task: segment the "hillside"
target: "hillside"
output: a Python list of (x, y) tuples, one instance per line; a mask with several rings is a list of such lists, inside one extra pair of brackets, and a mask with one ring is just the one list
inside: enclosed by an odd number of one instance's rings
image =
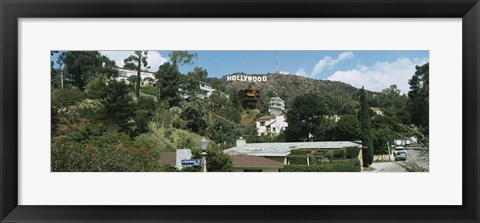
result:
[[(227, 81), (226, 76), (219, 78), (210, 78), (210, 83), (214, 84), (214, 88), (232, 88), (238, 91), (242, 89), (253, 88), (261, 90), (262, 93), (265, 93), (280, 97), (288, 101), (289, 99), (293, 100), (296, 96), (307, 93), (327, 94), (344, 99), (348, 99), (357, 94), (358, 89), (348, 84), (339, 81), (317, 80), (295, 75), (271, 74), (256, 74), (251, 76), (265, 76), (269, 79), (264, 82), (231, 81)], [(246, 75), (242, 73), (231, 74), (234, 75)], [(369, 94), (374, 94), (371, 92), (366, 92)]]

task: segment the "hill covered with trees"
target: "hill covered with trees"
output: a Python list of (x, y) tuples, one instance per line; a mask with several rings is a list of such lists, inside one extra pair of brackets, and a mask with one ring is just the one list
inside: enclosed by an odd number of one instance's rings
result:
[[(195, 158), (199, 153), (198, 140), (204, 136), (210, 140), (209, 148), (211, 171), (221, 171), (232, 170), (228, 155), (223, 154), (222, 149), (231, 147), (241, 135), (250, 143), (260, 142), (354, 140), (369, 138), (375, 154), (386, 154), (388, 144), (398, 137), (418, 135), (424, 142), (428, 141), (428, 64), (418, 66), (410, 81), (411, 91), (402, 96), (395, 85), (376, 93), (361, 90), (341, 82), (311, 79), (292, 75), (266, 74), (268, 81), (258, 82), (227, 81), (226, 77), (220, 78), (209, 78), (207, 69), (197, 67), (186, 73), (181, 73), (179, 67), (194, 63), (196, 55), (185, 51), (173, 51), (168, 61), (157, 68), (154, 75), (156, 86), (141, 86), (140, 74), (147, 66), (148, 51), (137, 51), (125, 59), (125, 68), (136, 69), (137, 75), (129, 77), (129, 83), (118, 79), (118, 71), (115, 62), (95, 51), (66, 51), (51, 53), (58, 54), (58, 62), (51, 61), (51, 90), (52, 172), (101, 171), (176, 171), (171, 168), (159, 165), (160, 153), (180, 149), (192, 149)], [(268, 114), (269, 97), (281, 97), (286, 103), (285, 115), (289, 127), (278, 135), (259, 136), (254, 121)], [(261, 92), (255, 109), (243, 109), (238, 95), (241, 89), (257, 89)], [(199, 86), (203, 82), (208, 82), (215, 90), (208, 96), (196, 97), (203, 94)], [(365, 132), (362, 127), (367, 119), (371, 121), (371, 130)], [(384, 113), (380, 116), (369, 109), (376, 106)], [(187, 171), (200, 171), (190, 167)], [(338, 116), (339, 120), (331, 119)]]

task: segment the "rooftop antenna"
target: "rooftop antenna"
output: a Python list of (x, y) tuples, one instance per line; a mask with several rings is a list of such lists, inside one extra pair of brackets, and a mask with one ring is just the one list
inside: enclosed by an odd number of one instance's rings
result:
[(278, 74), (280, 73), (278, 62), (278, 50), (276, 53), (276, 68), (275, 73)]

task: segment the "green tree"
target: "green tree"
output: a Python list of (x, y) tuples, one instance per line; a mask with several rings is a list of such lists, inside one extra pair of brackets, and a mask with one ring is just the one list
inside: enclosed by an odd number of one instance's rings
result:
[(128, 93), (127, 85), (123, 82), (119, 82), (115, 80), (110, 80), (107, 86), (107, 96), (105, 100), (103, 100), (106, 115), (105, 119), (111, 121), (119, 126), (121, 131), (130, 132), (131, 123), (130, 121), (134, 118), (135, 112), (135, 106), (131, 97)]
[(268, 107), (269, 109), (269, 102), (270, 104), (269, 97), (267, 95), (262, 93), (261, 95), (260, 93), (259, 101), (257, 103), (257, 109), (259, 109), (260, 113), (264, 115), (269, 114)]
[(118, 72), (115, 68), (115, 62), (111, 60), (107, 57), (101, 54), (97, 51), (67, 51), (60, 53), (59, 58), (64, 65), (65, 65), (64, 80), (65, 85), (69, 85), (74, 86), (78, 88), (83, 91), (85, 88), (87, 81), (94, 75), (99, 73), (105, 75), (109, 79), (118, 75)]
[(372, 135), (371, 128), (371, 121), (370, 110), (369, 106), (367, 102), (366, 94), (364, 89), (363, 86), (359, 93), (360, 101), (360, 108), (359, 117), (361, 125), (361, 135), (362, 145), (367, 147), (366, 148), (363, 153), (363, 166), (368, 167), (372, 164), (373, 160), (374, 152)]
[(429, 62), (421, 66), (416, 66), (416, 72), (409, 81), (410, 86), (410, 90), (408, 93), (408, 101), (407, 105), (411, 120), (411, 123), (417, 126), (422, 129), (422, 133), (428, 135), (429, 129), (428, 130), (429, 124)]
[(330, 110), (326, 104), (324, 98), (323, 98), (316, 94), (308, 93), (296, 97), (291, 108), (287, 114), (287, 120), (289, 124), (288, 128), (285, 131), (285, 141), (309, 141), (312, 139), (319, 140), (317, 139), (327, 138), (325, 134), (326, 134), (324, 127), (330, 127), (331, 125), (330, 121), (324, 116), (330, 113)]
[(234, 144), (236, 140), (240, 135), (240, 130), (236, 123), (235, 123), (220, 116), (217, 116), (213, 121), (212, 125), (208, 128), (208, 131), (212, 139), (216, 142), (221, 143)]
[(181, 115), (182, 117), (186, 122), (186, 127), (194, 132), (198, 133), (201, 130), (205, 129), (207, 126), (206, 118), (207, 114), (203, 101), (202, 101), (198, 99), (193, 99), (189, 101), (188, 101), (184, 107), (184, 109)]
[(169, 54), (170, 60), (174, 64), (178, 66), (189, 65), (193, 64), (193, 61), (197, 58), (197, 54), (195, 53), (191, 54), (187, 52), (189, 51), (171, 51), (173, 52)]
[(200, 67), (195, 67), (193, 71), (188, 72), (184, 77), (185, 79), (184, 83), (186, 83), (186, 88), (185, 90), (191, 94), (193, 96), (198, 93), (200, 92), (200, 82), (205, 80), (208, 75), (208, 71)]
[(69, 87), (65, 87), (67, 88), (59, 89), (53, 89), (52, 92), (52, 99), (51, 97), (52, 103), (51, 101), (52, 106), (57, 107), (65, 107), (73, 105), (77, 103), (85, 98), (85, 96), (84, 92), (83, 92), (77, 88)]
[(106, 79), (104, 75), (98, 74), (92, 77), (91, 77), (86, 86), (86, 94), (88, 98), (93, 99), (104, 99), (107, 95), (107, 88)]
[(208, 109), (218, 115), (225, 116), (227, 113), (227, 109), (231, 102), (229, 100), (225, 95), (218, 91), (214, 91), (210, 96), (210, 97), (206, 99), (206, 104)]
[(135, 81), (135, 94), (138, 99), (140, 93), (140, 89), (141, 75), (142, 70), (150, 68), (147, 61), (148, 57), (148, 51), (135, 51), (134, 54), (124, 59), (124, 63), (125, 63), (124, 67), (132, 69), (135, 69), (137, 72), (137, 77)]
[(374, 154), (377, 155), (383, 155), (388, 154), (388, 148), (387, 144), (392, 144), (395, 139), (395, 134), (392, 130), (388, 129), (375, 129), (374, 128), (372, 137), (373, 135)]
[(336, 125), (336, 137), (335, 135), (336, 140), (341, 140), (341, 141), (345, 140), (352, 141), (359, 138), (361, 130), (361, 126), (360, 122), (356, 116), (352, 115), (343, 115)]
[[(233, 162), (229, 155), (228, 155), (224, 153), (219, 149), (213, 148), (209, 148), (207, 152), (207, 157), (206, 155), (207, 163), (207, 171), (210, 172), (233, 172), (234, 170), (233, 166)], [(192, 150), (192, 154), (195, 159), (201, 159), (201, 151), (198, 149), (194, 149), (196, 150)]]
[(232, 88), (231, 88), (226, 91), (226, 92), (228, 96), (227, 113), (225, 116), (228, 119), (235, 122), (236, 123), (240, 123), (242, 111), (243, 111), (239, 98), (239, 92)]
[(178, 106), (180, 102), (179, 90), (180, 86), (180, 73), (176, 64), (169, 63), (165, 63), (160, 66), (158, 71), (155, 73), (155, 77), (159, 80), (159, 96), (158, 101), (160, 102), (164, 101), (167, 102), (168, 106), (172, 107), (174, 106)]
[(387, 88), (383, 90), (382, 89), (382, 93), (379, 97), (379, 105), (385, 115), (394, 116), (399, 118), (404, 119), (406, 115), (406, 107), (407, 97), (400, 94), (402, 92), (397, 88), (398, 87), (394, 84)]
[(153, 98), (151, 97), (140, 97), (137, 101), (137, 113), (135, 118), (136, 128), (137, 132), (140, 133), (148, 132), (149, 128), (148, 129), (148, 124), (153, 118), (155, 114), (156, 108), (156, 104)]

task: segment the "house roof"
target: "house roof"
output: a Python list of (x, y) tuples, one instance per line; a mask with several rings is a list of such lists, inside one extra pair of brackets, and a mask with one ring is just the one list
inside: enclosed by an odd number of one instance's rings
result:
[(272, 125), (272, 124), (276, 123), (276, 120), (272, 122), (265, 126), (267, 126), (267, 127)]
[(275, 116), (261, 116), (261, 117), (257, 119), (257, 121), (262, 120), (270, 120), (275, 118)]
[(176, 164), (176, 152), (161, 152), (160, 155), (160, 164), (164, 165), (168, 165), (175, 166)]
[(272, 168), (282, 168), (283, 164), (281, 163), (267, 158), (255, 156), (239, 155), (229, 155), (232, 159), (233, 165), (235, 167), (263, 168), (269, 167)]
[[(122, 70), (135, 71), (136, 73), (136, 70), (134, 69), (120, 67), (116, 66), (117, 71), (118, 70)], [(140, 71), (143, 73), (156, 74), (153, 72), (147, 71), (143, 71), (144, 70)]]
[(285, 156), (289, 155), (291, 150), (303, 148), (304, 149), (314, 149), (321, 150), (334, 149), (338, 149), (346, 147), (360, 147), (361, 143), (354, 142), (348, 141), (323, 141), (321, 142), (299, 142), (277, 143), (248, 143), (242, 146), (234, 147), (224, 150), (224, 153), (231, 155), (239, 155), (262, 156)]
[(285, 101), (279, 97), (273, 97), (269, 99), (275, 99), (283, 101)]

